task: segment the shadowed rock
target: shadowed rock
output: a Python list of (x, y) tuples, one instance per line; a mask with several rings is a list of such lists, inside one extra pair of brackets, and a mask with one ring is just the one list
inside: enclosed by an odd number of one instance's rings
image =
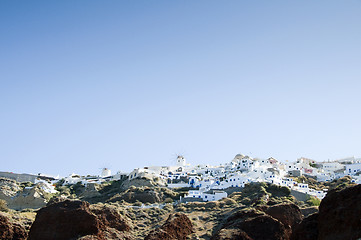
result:
[(92, 209), (88, 202), (67, 200), (61, 202), (55, 203), (43, 208), (38, 211), (36, 218), (30, 230), (28, 240), (46, 240), (44, 239), (61, 240), (76, 239), (86, 235), (88, 239), (109, 239), (109, 236), (116, 236), (122, 239), (131, 239), (126, 233), (131, 228), (128, 224), (114, 209), (106, 208), (98, 208)]
[(4, 215), (0, 213), (0, 239), (5, 240), (23, 240), (27, 239), (27, 233), (24, 227), (18, 224), (10, 222), (8, 218)]
[(361, 238), (361, 184), (341, 190), (334, 190), (330, 191), (327, 195), (322, 201), (319, 207), (318, 228), (319, 233), (318, 237), (320, 240), (325, 239), (331, 240), (352, 239), (356, 239)]
[(252, 209), (253, 210), (241, 210), (233, 214), (227, 218), (225, 222), (221, 228), (212, 238), (212, 240), (234, 240), (238, 239), (251, 240), (288, 240), (288, 235), (284, 226), (282, 222), (268, 215), (263, 212)]
[(299, 207), (294, 204), (290, 203), (292, 204), (281, 204), (269, 207), (265, 212), (269, 215), (283, 223), (287, 233), (287, 236), (290, 237), (292, 233), (292, 228), (301, 222), (302, 218), (302, 215), (300, 210)]
[(293, 240), (314, 240), (318, 238), (318, 213), (313, 213), (315, 214), (310, 215), (304, 219), (303, 220), (300, 224), (294, 227), (291, 238)]
[(342, 190), (337, 189), (330, 191), (322, 201), (319, 207), (319, 213), (313, 214), (306, 218), (297, 226), (296, 226), (292, 235), (292, 240), (299, 240), (304, 239), (309, 240), (313, 239), (324, 240), (355, 240), (361, 238), (361, 223), (360, 219), (361, 213), (361, 185), (357, 185), (355, 186), (349, 187)]
[(186, 239), (188, 235), (192, 233), (193, 229), (192, 224), (189, 218), (184, 214), (177, 213), (169, 216), (165, 224), (161, 226), (161, 227), (150, 232), (148, 236), (144, 239), (147, 240), (176, 240), (174, 239), (181, 240)]

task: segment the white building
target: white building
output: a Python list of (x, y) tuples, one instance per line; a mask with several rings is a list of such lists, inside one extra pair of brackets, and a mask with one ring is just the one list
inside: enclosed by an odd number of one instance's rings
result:
[(212, 190), (205, 192), (200, 191), (196, 190), (192, 190), (187, 192), (189, 193), (183, 198), (189, 198), (198, 199), (204, 201), (217, 201), (228, 196), (226, 192), (222, 191), (214, 190)]
[(336, 161), (334, 162), (326, 162), (322, 163), (322, 169), (327, 172), (333, 172), (335, 171), (344, 169), (344, 165)]
[(111, 170), (107, 168), (103, 168), (102, 170), (101, 177), (103, 178), (111, 176)]
[(356, 173), (361, 171), (361, 163), (356, 163), (352, 164), (346, 164), (345, 167), (346, 167), (345, 174), (351, 175), (355, 175)]

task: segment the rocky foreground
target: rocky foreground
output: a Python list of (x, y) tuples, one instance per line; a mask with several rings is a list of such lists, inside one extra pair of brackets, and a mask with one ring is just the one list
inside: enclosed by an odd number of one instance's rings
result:
[[(214, 240), (237, 239), (255, 240), (262, 239), (279, 240), (344, 239), (361, 239), (361, 185), (353, 185), (340, 187), (332, 189), (317, 207), (313, 198), (306, 202), (301, 202), (292, 197), (288, 189), (265, 183), (255, 183), (246, 186), (241, 192), (234, 192), (227, 198), (214, 202), (173, 203), (172, 198), (177, 198), (181, 192), (155, 186), (150, 186), (146, 188), (129, 186), (121, 191), (116, 191), (109, 186), (102, 190), (90, 189), (94, 194), (87, 194), (83, 191), (72, 190), (73, 195), (59, 195), (51, 197), (45, 206), (36, 211), (28, 209), (17, 211), (3, 207), (0, 213), (0, 239), (11, 239), (60, 240), (77, 239), (81, 240), (110, 239), (144, 239), (148, 240), (165, 239), (210, 239)], [(151, 203), (161, 203), (158, 205), (148, 205)], [(82, 199), (76, 196), (88, 196)], [(143, 200), (147, 205), (141, 206)]]

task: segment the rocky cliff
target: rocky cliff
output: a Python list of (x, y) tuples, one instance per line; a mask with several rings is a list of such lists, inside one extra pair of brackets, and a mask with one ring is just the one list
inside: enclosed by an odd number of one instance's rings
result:
[(325, 198), (322, 201), (319, 208), (319, 213), (316, 213), (304, 219), (296, 228), (292, 239), (296, 240), (307, 239), (332, 240), (339, 240), (346, 239), (355, 240), (361, 238), (361, 223), (360, 219), (361, 213), (361, 184), (343, 189), (335, 189), (329, 192)]

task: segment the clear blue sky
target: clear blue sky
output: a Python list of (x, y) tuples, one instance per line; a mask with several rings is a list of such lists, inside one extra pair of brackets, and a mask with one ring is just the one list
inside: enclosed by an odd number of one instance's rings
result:
[(122, 1), (9, 1), (0, 1), (0, 171), (58, 174), (65, 175), (74, 172), (82, 174), (97, 174), (103, 166), (115, 171), (127, 171), (147, 165), (169, 165), (175, 162), (175, 154), (184, 154), (191, 164), (206, 163), (217, 164), (229, 161), (239, 152), (263, 159), (272, 156), (283, 161), (305, 156), (319, 161), (352, 156), (361, 157), (361, 1)]

